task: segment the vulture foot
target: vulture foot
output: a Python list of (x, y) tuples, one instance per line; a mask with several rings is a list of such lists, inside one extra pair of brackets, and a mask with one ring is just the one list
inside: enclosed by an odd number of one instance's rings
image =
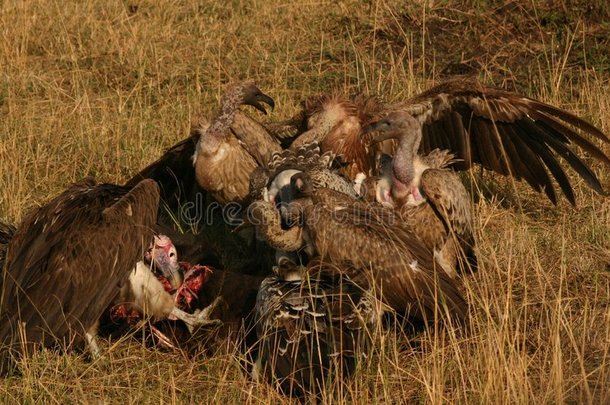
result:
[(210, 319), (210, 315), (221, 301), (221, 297), (217, 297), (213, 302), (204, 309), (196, 311), (192, 314), (187, 313), (175, 307), (170, 314), (173, 315), (177, 318), (182, 320), (186, 325), (192, 335), (202, 326), (218, 326), (222, 325), (222, 321), (218, 319)]
[(96, 339), (96, 335), (89, 332), (88, 331), (85, 335), (89, 350), (92, 359), (95, 361), (103, 359), (103, 356), (102, 356), (98, 345)]

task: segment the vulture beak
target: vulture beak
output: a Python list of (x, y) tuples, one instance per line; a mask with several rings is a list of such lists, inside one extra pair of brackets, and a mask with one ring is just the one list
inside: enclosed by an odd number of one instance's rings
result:
[(380, 122), (378, 121), (369, 124), (362, 129), (362, 133), (363, 135), (367, 135), (373, 132), (374, 132), (378, 131), (380, 124)]
[(275, 106), (275, 103), (273, 99), (260, 91), (255, 94), (247, 97), (244, 101), (244, 104), (250, 105), (252, 106), (264, 114), (267, 114), (267, 111), (261, 103), (264, 103), (271, 107), (271, 110), (273, 110)]
[(183, 281), (183, 277), (182, 272), (179, 265), (175, 266), (171, 266), (164, 271), (164, 275), (168, 280), (174, 289), (176, 289), (181, 286)]
[(393, 131), (388, 131), (386, 126), (384, 124), (384, 120), (372, 123), (363, 128), (362, 133), (364, 137), (365, 143), (369, 145), (375, 144), (390, 139), (400, 139), (399, 135)]

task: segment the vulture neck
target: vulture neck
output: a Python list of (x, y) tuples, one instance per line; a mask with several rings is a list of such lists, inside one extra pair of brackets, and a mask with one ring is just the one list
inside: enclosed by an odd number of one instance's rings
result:
[(241, 104), (241, 101), (236, 103), (235, 101), (230, 98), (224, 97), (221, 102), (221, 108), (207, 129), (202, 135), (197, 143), (196, 152), (193, 158), (194, 165), (197, 166), (198, 155), (212, 155), (219, 151), (221, 145), (228, 137), (230, 132), (230, 128), (234, 120), (235, 115)]
[(230, 98), (223, 98), (220, 109), (210, 126), (206, 132), (211, 137), (224, 138), (228, 136), (228, 132), (234, 120), (235, 115), (241, 104), (241, 102), (236, 103), (235, 101)]
[(421, 127), (417, 131), (405, 132), (401, 134), (400, 141), (393, 160), (392, 167), (392, 198), (398, 202), (407, 201), (418, 203), (424, 200), (419, 190), (421, 175), (427, 167), (418, 154), (418, 151), (422, 136)]

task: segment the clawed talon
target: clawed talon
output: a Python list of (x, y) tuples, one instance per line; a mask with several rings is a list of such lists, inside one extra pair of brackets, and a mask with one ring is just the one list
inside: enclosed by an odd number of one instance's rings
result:
[(218, 326), (222, 325), (222, 321), (218, 319), (210, 319), (210, 315), (221, 301), (221, 297), (217, 297), (212, 303), (205, 308), (196, 311), (192, 314), (187, 313), (175, 307), (171, 314), (185, 323), (190, 333), (193, 334), (202, 326)]

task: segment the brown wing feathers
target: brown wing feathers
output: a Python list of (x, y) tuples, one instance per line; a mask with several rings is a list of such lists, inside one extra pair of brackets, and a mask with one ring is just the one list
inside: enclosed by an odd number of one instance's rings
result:
[(448, 148), (464, 161), (455, 168), (462, 169), (477, 163), (490, 170), (519, 179), (523, 178), (537, 191), (543, 190), (554, 204), (557, 199), (548, 172), (554, 177), (567, 199), (574, 205), (575, 199), (571, 184), (559, 162), (557, 156), (565, 160), (591, 188), (600, 194), (604, 193), (600, 183), (596, 176), (583, 160), (571, 150), (570, 145), (575, 144), (596, 159), (610, 166), (610, 160), (598, 147), (571, 128), (576, 128), (604, 142), (610, 141), (599, 129), (570, 113), (547, 104), (498, 89), (486, 87), (473, 80), (460, 78), (448, 81), (418, 95), (404, 103), (402, 107), (419, 119), (423, 127), (422, 152), (428, 152), (435, 148)]
[[(83, 342), (83, 335), (97, 320), (116, 294), (119, 286), (142, 255), (151, 237), (158, 207), (159, 189), (153, 180), (142, 181), (132, 189), (111, 185), (95, 185), (93, 180), (87, 179), (72, 186), (47, 204), (26, 217), (10, 243), (3, 278), (0, 318), (3, 326), (0, 330), (0, 342), (6, 345), (18, 343), (20, 337), (17, 333), (20, 322), (24, 322), (29, 349), (39, 344), (46, 346), (73, 341), (77, 345)], [(11, 357), (7, 347), (0, 354), (0, 370), (6, 373)]]

